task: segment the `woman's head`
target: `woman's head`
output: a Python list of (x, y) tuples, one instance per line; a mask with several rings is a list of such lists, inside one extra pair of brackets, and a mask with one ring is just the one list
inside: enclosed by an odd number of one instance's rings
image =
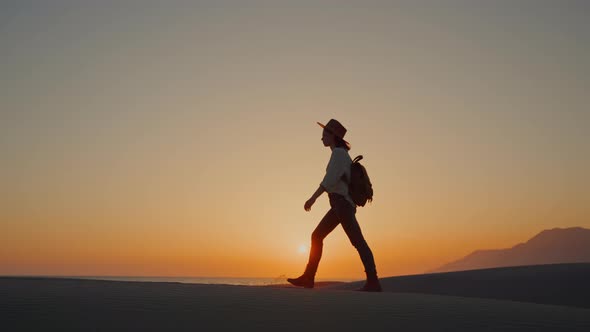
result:
[(331, 146), (335, 145), (336, 141), (336, 136), (328, 130), (324, 128), (322, 132), (322, 137), (321, 139), (325, 147), (326, 146)]
[(330, 119), (330, 120), (326, 125), (316, 122), (323, 128), (322, 139), (324, 146), (337, 147), (343, 147), (350, 151), (350, 144), (343, 139), (347, 131), (345, 127), (341, 123), (334, 119)]

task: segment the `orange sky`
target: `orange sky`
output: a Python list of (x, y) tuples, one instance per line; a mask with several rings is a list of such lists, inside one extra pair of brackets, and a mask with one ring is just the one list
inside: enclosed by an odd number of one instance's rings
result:
[[(578, 40), (590, 30), (582, 9), (545, 7), (526, 1), (514, 8), (503, 5), (423, 7), (406, 3), (355, 6), (341, 1), (338, 7), (300, 2), (271, 7), (255, 1), (251, 6), (171, 3), (165, 6), (147, 6), (144, 2), (77, 4), (61, 2), (25, 4), (0, 10), (0, 72), (11, 79), (0, 81), (0, 150), (3, 156), (0, 195), (0, 275), (115, 275), (271, 277), (300, 274), (308, 257), (299, 247), (309, 245), (310, 234), (329, 207), (325, 194), (308, 213), (302, 208), (323, 177), (331, 151), (320, 143), (321, 129), (314, 123), (336, 118), (347, 127), (352, 157), (361, 153), (375, 187), (374, 203), (356, 213), (382, 276), (420, 273), (461, 257), (477, 249), (505, 248), (526, 240), (546, 228), (577, 226), (590, 227), (590, 146), (587, 135), (590, 119), (587, 94), (590, 47)], [(340, 227), (326, 238), (318, 278), (362, 278), (362, 263)]]

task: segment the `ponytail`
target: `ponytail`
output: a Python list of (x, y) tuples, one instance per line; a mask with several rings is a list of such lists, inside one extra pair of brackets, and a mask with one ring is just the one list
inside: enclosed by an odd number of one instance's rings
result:
[(335, 146), (338, 147), (342, 147), (346, 149), (348, 152), (351, 148), (351, 145), (347, 142), (346, 142), (341, 138), (334, 135), (335, 143), (336, 141)]

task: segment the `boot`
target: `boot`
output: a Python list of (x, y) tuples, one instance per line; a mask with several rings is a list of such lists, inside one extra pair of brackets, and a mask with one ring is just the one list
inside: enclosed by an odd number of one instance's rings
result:
[(293, 285), (296, 286), (307, 288), (313, 288), (314, 286), (314, 278), (315, 277), (304, 274), (297, 278), (288, 278), (287, 281)]
[(361, 288), (355, 290), (357, 291), (374, 292), (382, 292), (382, 289), (378, 278), (376, 274), (369, 274), (368, 273), (367, 278), (365, 285)]

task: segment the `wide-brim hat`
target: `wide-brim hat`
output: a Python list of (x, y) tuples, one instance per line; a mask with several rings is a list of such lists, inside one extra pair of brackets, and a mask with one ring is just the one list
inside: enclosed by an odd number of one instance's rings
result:
[(341, 123), (334, 119), (330, 119), (328, 123), (325, 125), (319, 122), (317, 122), (317, 124), (326, 130), (330, 132), (344, 141), (344, 143), (348, 146), (350, 146), (350, 143), (345, 140), (344, 139), (345, 133), (346, 135), (347, 130)]

